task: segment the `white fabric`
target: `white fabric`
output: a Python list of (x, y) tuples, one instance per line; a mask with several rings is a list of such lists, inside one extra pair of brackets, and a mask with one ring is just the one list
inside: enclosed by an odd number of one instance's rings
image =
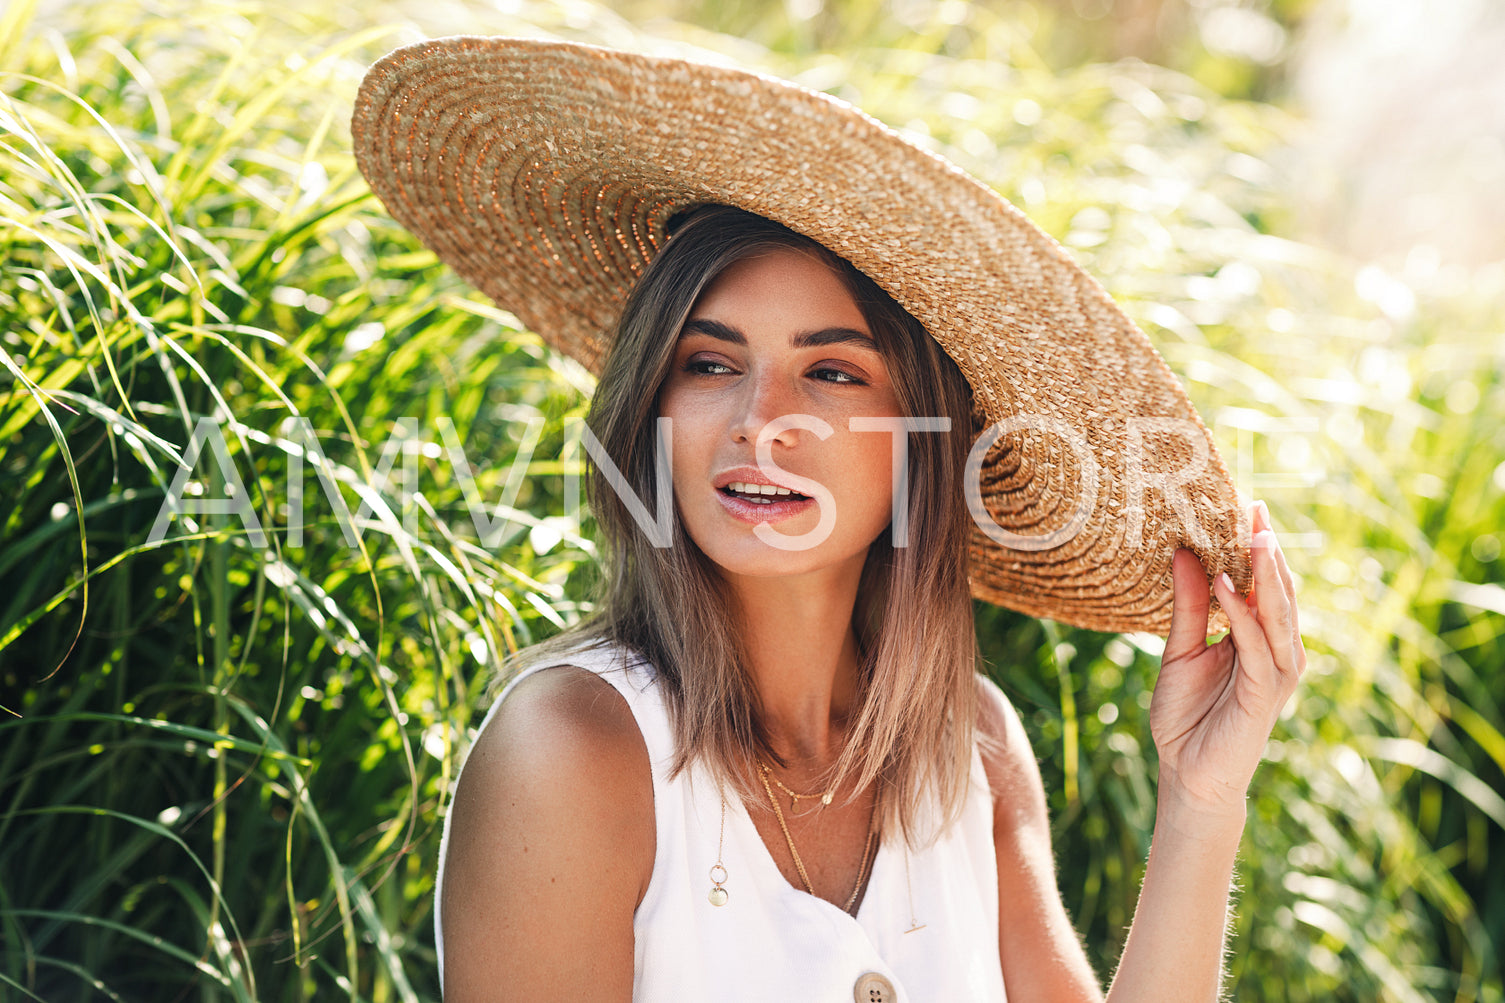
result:
[[(724, 861), (729, 902), (718, 908), (708, 902), (722, 812), (717, 786), (697, 767), (669, 780), (673, 749), (669, 719), (651, 668), (639, 661), (629, 665), (612, 649), (572, 653), (567, 662), (596, 672), (623, 694), (642, 732), (651, 761), (657, 837), (656, 858), (649, 886), (634, 916), (634, 1003), (687, 1003), (692, 1000), (850, 1002), (857, 978), (873, 971), (891, 980), (900, 1003), (1006, 1003), (998, 952), (998, 900), (991, 803), (979, 754), (974, 749), (971, 790), (960, 821), (923, 852), (907, 852), (900, 840), (879, 846), (867, 889), (855, 918), (835, 905), (796, 888), (784, 879), (739, 799), (727, 799)], [(436, 942), (442, 974), (443, 942), (440, 908), (448, 822), (446, 818), (436, 890)], [(486, 716), (483, 730), (515, 684), (539, 666), (515, 678)], [(911, 933), (911, 888), (914, 919), (924, 927)]]

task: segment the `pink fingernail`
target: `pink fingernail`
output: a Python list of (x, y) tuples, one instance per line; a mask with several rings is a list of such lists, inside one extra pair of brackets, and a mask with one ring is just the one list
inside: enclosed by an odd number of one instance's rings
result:
[(1232, 592), (1234, 589), (1231, 579), (1227, 573), (1223, 572), (1218, 575), (1217, 581), (1225, 590)]

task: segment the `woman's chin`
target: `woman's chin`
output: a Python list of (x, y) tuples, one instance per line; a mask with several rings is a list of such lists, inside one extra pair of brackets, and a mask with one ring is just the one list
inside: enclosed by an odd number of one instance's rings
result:
[(854, 581), (859, 576), (866, 558), (866, 546), (852, 553), (823, 544), (805, 550), (784, 550), (770, 545), (754, 537), (750, 537), (734, 546), (723, 545), (701, 549), (727, 581), (742, 579), (757, 581), (783, 580), (792, 585), (799, 579), (810, 579), (828, 582), (833, 577), (852, 576)]

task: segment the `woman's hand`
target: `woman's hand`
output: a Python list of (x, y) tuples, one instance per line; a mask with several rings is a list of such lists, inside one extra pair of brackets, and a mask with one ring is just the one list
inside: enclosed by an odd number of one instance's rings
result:
[(1203, 567), (1192, 552), (1178, 549), (1173, 560), (1174, 600), (1172, 620), (1151, 707), (1151, 729), (1160, 757), (1160, 799), (1172, 798), (1191, 811), (1243, 816), (1245, 793), (1278, 716), (1306, 666), (1306, 655), (1299, 632), (1294, 584), (1262, 502), (1254, 504), (1252, 515), (1252, 557), (1254, 586), (1247, 601), (1235, 591), (1226, 575), (1220, 575), (1212, 587), (1228, 617), (1231, 632), (1216, 644), (1206, 644), (1206, 625), (1210, 602)]

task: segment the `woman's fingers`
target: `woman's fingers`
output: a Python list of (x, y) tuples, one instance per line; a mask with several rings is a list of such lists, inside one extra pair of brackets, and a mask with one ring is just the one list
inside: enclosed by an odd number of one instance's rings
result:
[(1275, 664), (1266, 627), (1260, 617), (1234, 588), (1227, 574), (1220, 574), (1214, 584), (1214, 589), (1227, 614), (1239, 670), (1250, 678), (1261, 691), (1277, 691), (1280, 671)]
[[(1258, 639), (1252, 630), (1232, 631), (1241, 662), (1254, 679), (1271, 686), (1272, 697), (1283, 703), (1305, 667), (1306, 658), (1297, 623), (1294, 583), (1275, 534), (1270, 527), (1268, 512), (1262, 504), (1256, 504), (1251, 522), (1254, 532), (1251, 544), (1254, 587), (1251, 601), (1238, 611), (1246, 625), (1258, 625)], [(1234, 611), (1229, 608), (1230, 622), (1234, 620)]]
[(1298, 642), (1293, 613), (1294, 608), (1280, 581), (1278, 566), (1278, 544), (1272, 531), (1266, 530), (1256, 534), (1254, 541), (1254, 574), (1259, 585), (1256, 612), (1276, 667), (1283, 673), (1294, 673), (1297, 669), (1295, 651)]
[(1172, 565), (1173, 585), (1173, 609), (1164, 657), (1168, 660), (1195, 654), (1205, 648), (1207, 643), (1207, 624), (1210, 599), (1206, 584), (1206, 573), (1200, 561), (1192, 551), (1182, 548), (1174, 552)]
[[(1266, 505), (1255, 502), (1250, 517), (1253, 582), (1247, 600), (1234, 589), (1226, 576), (1220, 575), (1213, 588), (1229, 619), (1231, 640), (1243, 669), (1255, 682), (1286, 692), (1305, 668), (1306, 658), (1299, 631), (1294, 581), (1273, 529)], [(1203, 566), (1192, 551), (1181, 549), (1173, 557), (1174, 603), (1165, 656), (1167, 660), (1192, 657), (1205, 649), (1207, 615), (1210, 603)]]
[(1299, 626), (1299, 608), (1296, 602), (1296, 596), (1293, 578), (1283, 553), (1277, 542), (1273, 553), (1280, 576), (1289, 598), (1290, 607), (1291, 642), (1293, 646), (1293, 666), (1298, 675), (1306, 668), (1306, 656)]
[[(1296, 593), (1293, 578), (1286, 564), (1283, 554), (1277, 545), (1276, 551), (1278, 568), (1280, 581), (1289, 601), (1294, 608), (1296, 601)], [(1255, 533), (1261, 530), (1274, 531), (1267, 505), (1263, 502), (1256, 502), (1256, 517), (1253, 521)]]
[(1255, 583), (1254, 606), (1265, 633), (1275, 667), (1284, 675), (1299, 677), (1305, 666), (1306, 657), (1299, 630), (1294, 582), (1272, 527), (1267, 507), (1261, 502), (1255, 505), (1251, 522), (1254, 532), (1251, 549)]

